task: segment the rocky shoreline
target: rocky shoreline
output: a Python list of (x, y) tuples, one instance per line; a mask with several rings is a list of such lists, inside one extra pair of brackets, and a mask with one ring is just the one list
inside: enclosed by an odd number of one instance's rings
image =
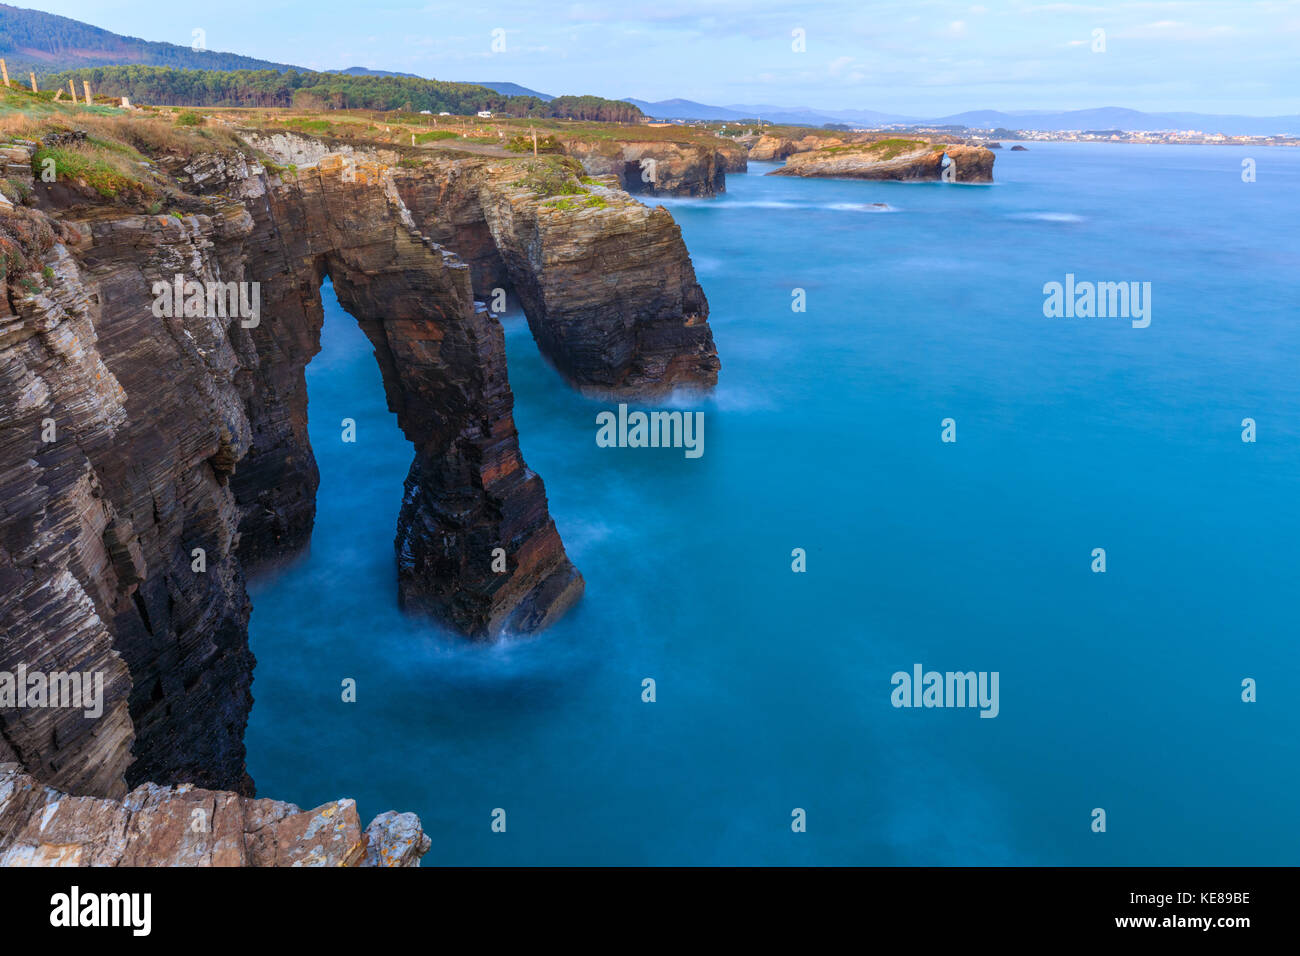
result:
[[(311, 538), (318, 475), (307, 435), (306, 365), (319, 348), (322, 282), (327, 277), (376, 350), (389, 406), (416, 449), (399, 515), (395, 551), (401, 604), (474, 639), (544, 629), (577, 602), (584, 588), (548, 513), (544, 486), (519, 453), (501, 324), (484, 303), (499, 289), (518, 295), (541, 350), (571, 385), (586, 392), (642, 396), (713, 386), (719, 370), (704, 297), (671, 214), (635, 202), (613, 179), (588, 180), (551, 158), (540, 161), (424, 156), (243, 131), (245, 148), (158, 157), (149, 169), (174, 184), (172, 214), (148, 214), (97, 198), (89, 187), (30, 179), (33, 143), (12, 143), (5, 156), (27, 171), (31, 203), (0, 210), (6, 269), (0, 316), (0, 673), (26, 666), (103, 675), (103, 713), (92, 719), (76, 708), (0, 706), (0, 760), (62, 793), (131, 803), (130, 788), (181, 784), (205, 788), (227, 803), (255, 793), (244, 765), (243, 733), (252, 702), (246, 578), (299, 554)], [(260, 318), (156, 313), (153, 290), (177, 277), (210, 284), (257, 284)], [(12, 852), (45, 854), (36, 835)], [(117, 810), (100, 808), (100, 819), (121, 821)]]
[(43, 786), (14, 763), (0, 763), (0, 867), (8, 866), (387, 867), (415, 867), (432, 844), (414, 813), (385, 812), (363, 829), (353, 800), (338, 800), (307, 811), (281, 801), (248, 798), (234, 793), (205, 790), (186, 785), (172, 787), (144, 784), (119, 800), (69, 795)]
[(877, 142), (826, 147), (790, 154), (784, 166), (766, 175), (898, 181), (948, 181), (962, 183), (991, 183), (995, 153), (983, 147), (916, 141), (883, 140)]

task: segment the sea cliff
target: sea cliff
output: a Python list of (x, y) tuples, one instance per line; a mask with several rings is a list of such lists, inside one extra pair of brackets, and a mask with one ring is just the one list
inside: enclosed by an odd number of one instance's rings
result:
[(235, 793), (198, 789), (188, 785), (170, 787), (146, 784), (117, 799), (67, 795), (44, 786), (14, 763), (0, 763), (0, 866), (128, 866), (245, 867), (249, 866), (336, 867), (414, 867), (432, 845), (415, 814), (385, 812), (363, 829), (353, 800), (338, 800), (307, 811), (281, 801), (248, 798)]
[[(4, 155), (26, 174), (20, 202), (0, 207), (0, 245), (5, 265), (0, 331), (0, 671), (84, 672), (102, 677), (102, 712), (0, 703), (0, 759), (60, 792), (122, 801), (133, 787), (182, 784), (251, 797), (242, 737), (253, 697), (247, 577), (299, 555), (311, 537), (318, 476), (307, 434), (306, 366), (319, 347), (325, 277), (374, 346), (389, 406), (415, 448), (394, 540), (401, 603), (471, 638), (539, 630), (572, 607), (584, 588), (548, 513), (544, 485), (520, 454), (500, 322), (481, 300), (500, 287), (517, 292), (542, 350), (572, 385), (586, 390), (650, 396), (678, 387), (709, 388), (718, 373), (705, 302), (672, 215), (637, 204), (614, 180), (591, 181), (555, 163), (427, 155), (242, 131), (172, 149), (169, 131), (109, 199), (92, 181), (69, 176), (47, 183), (30, 175), (39, 142), (14, 141)], [(158, 312), (158, 289), (182, 282), (255, 287), (261, 307), (256, 319), (202, 309)]]
[(873, 142), (826, 147), (790, 154), (785, 165), (767, 175), (902, 181), (933, 181), (946, 180), (963, 183), (991, 183), (995, 154), (987, 148), (952, 144), (887, 139)]

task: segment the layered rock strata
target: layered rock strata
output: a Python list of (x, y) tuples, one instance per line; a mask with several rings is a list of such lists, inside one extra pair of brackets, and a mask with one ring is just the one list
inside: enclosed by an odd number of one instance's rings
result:
[[(0, 238), (6, 269), (0, 305), (0, 676), (28, 670), (99, 678), (96, 707), (14, 705), (0, 694), (0, 757), (62, 792), (119, 798), (138, 785), (183, 783), (251, 795), (242, 738), (252, 700), (246, 575), (299, 554), (311, 536), (317, 473), (307, 434), (306, 365), (319, 348), (321, 283), (327, 277), (374, 347), (390, 407), (415, 449), (396, 532), (396, 562), (402, 603), (473, 637), (542, 629), (572, 605), (583, 589), (547, 511), (544, 487), (519, 454), (500, 325), (479, 300), (504, 285), (518, 293), (541, 348), (571, 383), (586, 390), (639, 396), (713, 384), (718, 370), (704, 300), (676, 225), (664, 208), (646, 209), (608, 180), (556, 198), (537, 193), (528, 163), (475, 158), (409, 165), (381, 152), (334, 149), (294, 136), (275, 146), (303, 163), (297, 170), (264, 167), (250, 154), (159, 159), (178, 186), (176, 215), (146, 215), (88, 200), (71, 205), (68, 187), (35, 185), (37, 209), (0, 210)], [(156, 310), (158, 287), (186, 281), (256, 285), (259, 315)], [(498, 546), (508, 555), (505, 573), (491, 571)]]
[(765, 134), (758, 137), (749, 148), (748, 158), (757, 161), (783, 160), (794, 154), (843, 145), (849, 140), (838, 137), (830, 137), (811, 133), (801, 137), (793, 137)]
[(627, 193), (650, 196), (671, 196), (701, 198), (712, 198), (725, 191), (725, 173), (729, 167), (743, 162), (728, 144), (711, 145), (657, 140), (621, 142), (608, 140), (570, 139), (561, 142), (565, 153), (580, 161), (587, 173), (594, 176), (613, 175)]
[[(320, 283), (327, 274), (375, 346), (391, 407), (416, 449), (399, 520), (397, 562), (402, 601), (473, 637), (544, 627), (577, 599), (583, 587), (548, 514), (543, 485), (519, 454), (500, 325), (474, 300), (466, 265), (419, 234), (382, 166), (326, 163), (287, 182), (243, 161), (187, 169), (190, 188), (213, 192), (181, 217), (133, 215), (93, 209), (60, 220), (25, 208), (6, 215), (4, 228), (27, 242), (28, 274), (8, 277), (0, 317), (0, 672), (74, 673), (100, 679), (101, 713), (90, 717), (83, 707), (0, 704), (0, 754), (67, 792), (117, 796), (143, 781), (182, 782), (252, 793), (241, 739), (251, 703), (245, 571), (297, 554), (311, 533), (316, 473), (306, 433), (305, 366), (320, 345)], [(255, 326), (233, 316), (155, 315), (152, 289), (178, 274), (195, 281), (260, 283), (261, 314)], [(506, 573), (491, 571), (496, 547), (507, 551)]]
[(338, 800), (305, 812), (293, 804), (267, 799), (253, 799), (231, 792), (145, 784), (117, 799), (70, 795), (43, 786), (14, 763), (0, 763), (0, 866), (165, 866), (220, 867), (268, 866), (317, 867), (415, 867), (431, 845), (415, 814), (384, 812), (363, 829), (353, 800)]
[(572, 386), (592, 396), (652, 397), (678, 390), (705, 390), (715, 385), (720, 365), (708, 320), (709, 307), (677, 224), (666, 209), (637, 203), (610, 181), (569, 184), (583, 194), (543, 197), (531, 189), (528, 165), (482, 161), (437, 162), (418, 170), (398, 170), (397, 189), (419, 223), (441, 242), (456, 243), (466, 254), (478, 297), (491, 301), (495, 287), (516, 293), (541, 352)]
[(886, 141), (879, 143), (831, 147), (791, 155), (783, 167), (772, 171), (767, 175), (902, 181), (938, 181), (945, 178), (945, 167), (952, 166), (951, 181), (965, 183), (991, 183), (995, 154), (986, 148), (958, 145), (919, 143), (913, 146), (900, 147)]

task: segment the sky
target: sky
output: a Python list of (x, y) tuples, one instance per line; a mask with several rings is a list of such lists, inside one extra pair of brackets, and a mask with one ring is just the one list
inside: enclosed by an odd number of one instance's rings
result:
[(765, 104), (937, 116), (973, 109), (1072, 109), (1118, 105), (1143, 110), (1276, 115), (1300, 113), (1300, 0), (1147, 0), (1103, 3), (925, 0), (651, 0), (580, 0), (465, 0), (453, 4), (426, 0), (215, 0), (8, 0), (146, 39), (190, 45), (195, 30), (202, 30), (207, 47), (321, 70), (360, 65), (458, 81), (509, 81), (550, 94), (570, 93), (658, 100), (678, 97), (716, 105)]

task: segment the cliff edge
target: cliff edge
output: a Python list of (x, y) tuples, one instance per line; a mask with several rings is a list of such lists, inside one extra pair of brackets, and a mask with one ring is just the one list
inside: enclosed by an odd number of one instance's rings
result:
[(363, 829), (353, 800), (338, 800), (305, 812), (293, 804), (188, 786), (142, 785), (118, 800), (69, 795), (43, 786), (13, 763), (0, 763), (0, 866), (174, 866), (203, 867), (283, 866), (296, 867), (415, 867), (432, 846), (415, 814), (385, 812)]

